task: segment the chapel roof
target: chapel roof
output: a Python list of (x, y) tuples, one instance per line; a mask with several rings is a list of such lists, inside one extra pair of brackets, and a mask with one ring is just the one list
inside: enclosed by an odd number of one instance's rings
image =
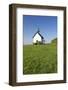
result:
[(34, 35), (33, 37), (34, 39), (34, 36), (38, 33), (41, 37), (43, 39), (45, 38), (40, 34), (39, 27), (38, 30)]

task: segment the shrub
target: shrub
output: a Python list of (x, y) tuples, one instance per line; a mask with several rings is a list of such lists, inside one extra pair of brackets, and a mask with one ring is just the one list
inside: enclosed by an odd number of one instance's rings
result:
[(42, 45), (43, 43), (39, 41), (35, 41), (37, 42), (32, 44), (34, 45)]

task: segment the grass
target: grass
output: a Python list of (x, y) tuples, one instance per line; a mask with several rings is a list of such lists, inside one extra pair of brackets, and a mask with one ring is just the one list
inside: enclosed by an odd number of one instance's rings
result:
[(23, 53), (24, 51), (23, 64), (23, 74), (37, 74), (52, 73), (57, 73), (57, 47), (56, 43), (50, 43), (52, 44), (38, 45), (24, 45), (24, 49)]

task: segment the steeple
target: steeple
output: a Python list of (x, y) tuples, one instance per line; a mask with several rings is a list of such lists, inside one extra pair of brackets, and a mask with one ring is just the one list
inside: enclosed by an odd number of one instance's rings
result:
[(40, 31), (38, 26), (38, 32), (37, 30), (38, 34)]

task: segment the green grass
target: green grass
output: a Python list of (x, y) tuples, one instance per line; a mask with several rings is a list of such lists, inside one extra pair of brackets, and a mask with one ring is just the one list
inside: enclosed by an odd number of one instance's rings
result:
[(24, 45), (24, 50), (23, 51), (24, 55), (23, 60), (23, 74), (37, 74), (52, 73), (57, 73), (57, 47), (56, 43), (50, 43), (52, 44), (38, 45)]

